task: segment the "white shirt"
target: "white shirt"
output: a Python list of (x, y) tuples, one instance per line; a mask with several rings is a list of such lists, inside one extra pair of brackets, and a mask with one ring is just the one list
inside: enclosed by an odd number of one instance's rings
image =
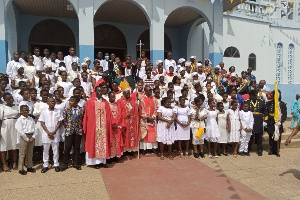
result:
[(64, 60), (66, 67), (67, 70), (70, 71), (72, 70), (72, 63), (75, 62), (79, 65), (79, 58), (76, 56), (72, 56), (68, 55), (64, 57)]
[(198, 79), (201, 83), (201, 84), (206, 80), (206, 76), (205, 73), (199, 74), (198, 72)]
[[(57, 64), (55, 63), (57, 62), (51, 62), (51, 60), (50, 60), (46, 62), (45, 65), (50, 66), (52, 69), (52, 71), (57, 70), (57, 69), (59, 65)], [(45, 70), (45, 67), (44, 68)]]
[(25, 65), (27, 65), (27, 63), (23, 58), (19, 58), (19, 60), (20, 64)]
[(38, 56), (33, 55), (34, 59), (33, 64), (36, 66), (41, 66), (39, 67), (43, 66), (41, 56), (37, 57)]
[(58, 65), (59, 67), (60, 62), (64, 62), (64, 60), (62, 60), (56, 59), (55, 62), (58, 68)]
[(33, 133), (32, 138), (35, 138), (36, 133), (37, 129), (36, 131), (35, 121), (29, 115), (27, 118), (22, 115), (17, 119), (15, 126), (15, 127), (17, 131), (19, 136), (17, 139), (17, 143), (19, 143), (19, 137), (22, 137), (24, 140), (28, 142), (29, 140), (29, 138), (25, 135), (31, 133), (32, 135)]
[(93, 91), (93, 88), (92, 83), (88, 82), (81, 82), (81, 86), (82, 86), (86, 95), (86, 96), (90, 98)]
[(176, 63), (172, 58), (171, 60), (165, 59), (165, 68), (168, 73), (169, 73), (169, 67), (172, 66), (173, 66), (175, 72), (176, 67)]
[(49, 58), (43, 57), (43, 65), (47, 64), (45, 63), (51, 62), (50, 56)]
[(244, 112), (243, 110), (239, 112), (239, 116), (241, 121), (242, 127), (244, 129), (248, 128), (249, 129), (253, 129), (254, 122), (254, 118), (252, 112), (248, 111), (249, 112)]
[(17, 74), (17, 69), (21, 67), (22, 66), (21, 63), (17, 62), (13, 60), (11, 62), (10, 60), (7, 64), (6, 72), (9, 76), (11, 78), (16, 76)]
[[(38, 121), (43, 122), (44, 122), (49, 132), (53, 132), (55, 129), (58, 123), (59, 122), (63, 120), (62, 114), (61, 114), (60, 110), (56, 109), (55, 108), (52, 112), (48, 109), (44, 110), (43, 110), (38, 120)], [(52, 142), (56, 143), (60, 142), (60, 138), (59, 129), (54, 136), (54, 140), (49, 138), (47, 133), (46, 133), (43, 128), (42, 133), (42, 139), (43, 143), (52, 143)]]

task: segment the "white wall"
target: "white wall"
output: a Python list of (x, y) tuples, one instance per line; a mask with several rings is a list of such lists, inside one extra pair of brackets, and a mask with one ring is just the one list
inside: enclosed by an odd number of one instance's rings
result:
[(187, 42), (187, 58), (194, 55), (198, 59), (196, 59), (197, 61), (201, 60), (202, 62), (203, 58), (203, 26), (202, 24), (197, 26), (195, 23), (190, 30)]

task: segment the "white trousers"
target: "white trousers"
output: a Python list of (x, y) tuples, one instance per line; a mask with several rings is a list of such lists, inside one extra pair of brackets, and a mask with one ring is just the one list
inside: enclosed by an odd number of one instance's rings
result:
[(158, 147), (158, 143), (157, 142), (149, 143), (140, 142), (140, 149), (147, 150), (148, 149), (152, 150), (153, 149), (157, 149)]
[(248, 146), (252, 133), (253, 132), (247, 132), (243, 130), (241, 132), (240, 142), (241, 142), (239, 150), (240, 153), (244, 152), (247, 153), (248, 151)]
[(52, 147), (53, 155), (54, 167), (60, 166), (59, 165), (59, 161), (58, 163), (59, 157), (59, 143), (44, 143), (43, 146), (43, 163), (44, 161), (43, 167), (46, 168), (44, 167), (49, 167), (49, 154), (50, 144)]

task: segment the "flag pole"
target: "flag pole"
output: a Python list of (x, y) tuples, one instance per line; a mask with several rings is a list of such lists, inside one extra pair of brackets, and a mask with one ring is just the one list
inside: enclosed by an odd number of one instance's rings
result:
[(139, 109), (139, 104), (138, 95), (138, 91), (136, 91), (136, 107), (137, 105), (136, 114), (137, 121), (136, 126), (137, 135), (138, 147), (138, 159), (140, 159), (140, 154), (139, 149), (140, 145), (139, 141), (140, 143), (139, 128), (139, 113), (138, 115), (139, 111), (138, 113)]

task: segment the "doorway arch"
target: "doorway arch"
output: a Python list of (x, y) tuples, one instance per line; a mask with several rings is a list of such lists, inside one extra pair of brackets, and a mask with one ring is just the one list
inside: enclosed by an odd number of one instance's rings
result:
[(52, 19), (47, 19), (49, 20), (45, 20), (41, 21), (34, 26), (31, 31), (28, 42), (28, 52), (33, 53), (33, 49), (34, 47), (38, 47), (41, 49), (47, 48), (51, 51), (58, 52), (56, 51), (61, 51), (66, 55), (67, 55), (69, 47), (72, 46), (76, 47), (75, 37), (70, 27), (66, 24), (60, 21)]

